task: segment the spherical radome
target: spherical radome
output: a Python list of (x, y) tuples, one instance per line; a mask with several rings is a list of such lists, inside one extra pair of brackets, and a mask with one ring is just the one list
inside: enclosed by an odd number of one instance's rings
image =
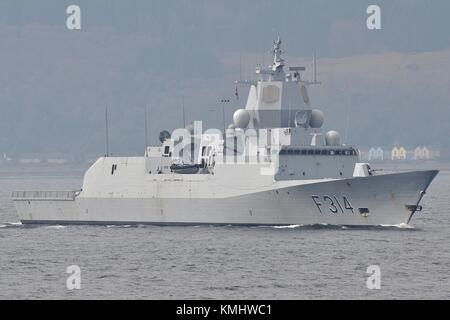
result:
[(234, 113), (233, 118), (234, 124), (236, 128), (240, 128), (243, 129), (247, 128), (248, 125), (250, 121), (250, 114), (247, 110), (241, 109), (239, 109)]
[(325, 136), (326, 145), (329, 146), (336, 146), (340, 145), (340, 136), (338, 132), (333, 130), (329, 131), (328, 131)]
[(321, 111), (317, 109), (313, 109), (311, 113), (310, 123), (310, 127), (313, 128), (321, 128), (324, 122), (324, 113)]

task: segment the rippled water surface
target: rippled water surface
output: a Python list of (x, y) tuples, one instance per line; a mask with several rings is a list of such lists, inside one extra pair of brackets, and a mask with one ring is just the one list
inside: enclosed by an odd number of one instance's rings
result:
[[(164, 227), (142, 226), (135, 227), (91, 226), (47, 226), (31, 227), (20, 225), (10, 195), (13, 190), (68, 190), (80, 188), (84, 167), (16, 167), (0, 166), (0, 299), (186, 299), (214, 298), (231, 299), (401, 299), (450, 298), (450, 172), (445, 170), (437, 176), (423, 202), (424, 210), (413, 221), (414, 228), (384, 227), (360, 229), (328, 226), (254, 227)], [(66, 290), (66, 267), (77, 264), (81, 269), (81, 290)], [(379, 265), (381, 269), (381, 290), (367, 290), (367, 267), (371, 265)]]

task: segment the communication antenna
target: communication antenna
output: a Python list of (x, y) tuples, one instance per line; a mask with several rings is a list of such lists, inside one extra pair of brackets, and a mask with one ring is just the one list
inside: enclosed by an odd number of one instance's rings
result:
[(108, 115), (108, 104), (106, 104), (105, 113), (105, 118), (106, 142), (106, 157), (109, 157), (109, 132)]
[(242, 52), (240, 52), (239, 62), (240, 64), (240, 72), (239, 70), (240, 74), (240, 81), (242, 81)]
[(314, 82), (317, 82), (317, 77), (316, 62), (316, 53), (314, 50), (313, 55), (313, 68), (314, 78)]
[(230, 102), (230, 99), (228, 99), (224, 98), (226, 99), (221, 99), (220, 102), (222, 106), (222, 112), (223, 130), (223, 153), (225, 156), (226, 152), (226, 146), (227, 148), (226, 141), (226, 129), (225, 108), (225, 104)]
[(291, 125), (291, 96), (289, 96), (289, 100), (288, 109), (289, 107), (288, 112), (289, 110), (288, 115), (288, 126), (290, 129)]
[(183, 124), (183, 128), (187, 127), (186, 126), (185, 110), (184, 97), (184, 93), (182, 96), (182, 110)]
[(148, 144), (148, 125), (147, 114), (147, 112), (148, 114), (147, 109), (149, 107), (145, 106), (145, 145), (146, 143), (145, 147), (147, 150)]
[[(316, 53), (314, 50), (313, 55), (312, 63), (313, 73), (313, 80), (307, 80), (305, 81), (300, 78), (300, 82), (305, 84), (308, 85), (319, 85), (322, 83), (321, 82), (317, 80), (317, 60)], [(305, 67), (290, 67), (289, 70), (294, 71), (305, 71)]]
[(222, 114), (223, 128), (224, 135), (226, 131), (226, 126), (225, 122), (226, 124), (225, 111), (225, 105), (226, 103), (230, 103), (230, 99), (228, 99), (224, 98), (226, 99), (222, 99), (220, 100), (222, 107)]
[(350, 121), (350, 117), (348, 115), (346, 119), (345, 135), (345, 143), (348, 143), (348, 134)]

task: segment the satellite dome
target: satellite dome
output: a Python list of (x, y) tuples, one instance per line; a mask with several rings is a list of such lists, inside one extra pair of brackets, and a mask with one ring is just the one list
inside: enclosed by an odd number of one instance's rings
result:
[(159, 139), (161, 143), (163, 143), (167, 140), (171, 138), (171, 137), (170, 133), (166, 130), (162, 131), (161, 131), (159, 135)]
[(313, 109), (311, 113), (310, 122), (310, 127), (313, 128), (321, 128), (324, 122), (324, 116), (323, 112), (317, 109)]
[(250, 121), (250, 113), (246, 110), (242, 109), (238, 109), (234, 114), (233, 117), (234, 124), (236, 128), (238, 128), (245, 129), (248, 125)]
[(338, 132), (333, 130), (329, 131), (328, 131), (325, 136), (326, 145), (329, 146), (336, 146), (340, 145), (340, 136)]
[(232, 130), (236, 129), (236, 126), (233, 124), (229, 124), (228, 129)]

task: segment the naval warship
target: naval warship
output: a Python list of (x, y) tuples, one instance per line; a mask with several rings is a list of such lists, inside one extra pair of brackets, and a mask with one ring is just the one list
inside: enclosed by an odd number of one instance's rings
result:
[(106, 155), (98, 159), (86, 172), (80, 191), (16, 191), (12, 196), (22, 224), (78, 224), (133, 225), (144, 224), (167, 225), (312, 225), (321, 224), (355, 226), (392, 225), (409, 224), (415, 213), (422, 210), (420, 203), (430, 184), (437, 174), (436, 170), (381, 174), (368, 163), (360, 162), (360, 152), (356, 147), (342, 143), (338, 131), (323, 132), (324, 113), (314, 106), (307, 89), (318, 82), (315, 76), (308, 80), (304, 79), (305, 67), (287, 67), (282, 55), (280, 38), (273, 42), (273, 59), (270, 66), (257, 66), (255, 80), (240, 82), (250, 88), (245, 106), (235, 111), (231, 125), (222, 129), (210, 129), (203, 131), (201, 122), (169, 132), (161, 131), (159, 146), (147, 146), (143, 157), (114, 157)]

